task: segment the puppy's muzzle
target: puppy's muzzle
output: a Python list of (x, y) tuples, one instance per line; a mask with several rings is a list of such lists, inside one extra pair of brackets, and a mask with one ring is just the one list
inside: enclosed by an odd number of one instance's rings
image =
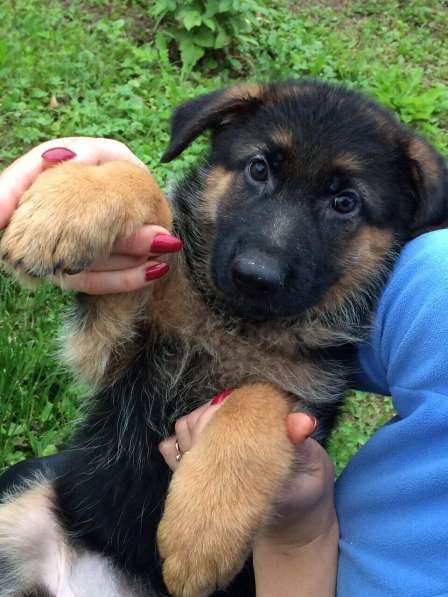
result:
[(236, 256), (231, 265), (231, 273), (233, 282), (239, 291), (250, 296), (256, 295), (261, 293), (267, 295), (275, 295), (285, 287), (287, 276), (287, 269), (280, 259), (275, 256), (254, 250), (248, 250)]

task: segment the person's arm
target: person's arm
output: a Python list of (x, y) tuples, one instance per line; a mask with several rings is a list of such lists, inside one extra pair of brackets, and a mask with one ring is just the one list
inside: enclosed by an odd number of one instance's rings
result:
[[(72, 137), (48, 141), (36, 147), (18, 159), (0, 174), (0, 230), (6, 227), (21, 197), (43, 171), (54, 166), (63, 161), (69, 160), (92, 165), (97, 165), (114, 160), (128, 161), (142, 168), (147, 168), (125, 145), (115, 140), (99, 138)], [(167, 230), (159, 226), (143, 226), (127, 239), (122, 239), (115, 244), (112, 255), (107, 258), (96, 261), (85, 271), (78, 274), (64, 277), (64, 288), (92, 294), (103, 294), (133, 291), (152, 283), (147, 277), (146, 272), (150, 267), (156, 264), (155, 258), (163, 254), (180, 250), (181, 242), (169, 234)]]
[(253, 552), (253, 560), (256, 582), (256, 597), (275, 597), (281, 595), (281, 597), (331, 597), (335, 596), (337, 568), (339, 529), (336, 521), (327, 534), (315, 539), (312, 543), (298, 547), (294, 546), (282, 546), (269, 542), (257, 542)]
[(333, 499), (334, 481), (334, 469), (324, 449), (312, 439), (307, 437), (310, 431), (306, 415), (298, 413), (289, 416), (287, 423), (289, 437), (296, 447), (297, 453), (297, 472), (274, 503), (274, 517), (271, 524), (261, 531), (254, 545), (253, 560), (256, 581), (257, 597), (329, 597), (335, 595), (338, 555), (339, 527)]
[(335, 596), (338, 555), (339, 528), (336, 517), (333, 523), (326, 532), (309, 543), (302, 545), (283, 545), (271, 540), (258, 540), (254, 546), (253, 555), (253, 561), (256, 583), (256, 597), (331, 597)]
[[(295, 413), (288, 416), (287, 431), (292, 442), (297, 448), (297, 471), (273, 502), (273, 512), (270, 524), (260, 530), (253, 547), (253, 561), (256, 583), (257, 597), (329, 597), (335, 595), (338, 554), (339, 528), (333, 500), (334, 480), (334, 469), (326, 452), (318, 443), (309, 437), (313, 431), (315, 423), (312, 418), (302, 413)], [(212, 402), (179, 419), (176, 425), (176, 435), (165, 440), (159, 446), (162, 456), (173, 471), (179, 466), (176, 456), (189, 450), (202, 430), (219, 407), (222, 401), (217, 404)]]

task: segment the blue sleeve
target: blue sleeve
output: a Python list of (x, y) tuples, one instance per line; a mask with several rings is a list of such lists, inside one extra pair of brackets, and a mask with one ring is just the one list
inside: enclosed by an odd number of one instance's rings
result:
[(338, 597), (383, 597), (387, 595), (430, 597), (448, 595), (447, 549), (448, 543), (448, 230), (427, 233), (410, 243), (404, 248), (380, 300), (369, 342), (360, 347), (359, 354), (365, 385), (378, 392), (391, 395), (398, 415), (390, 423), (378, 431), (349, 464), (337, 483), (337, 506), (341, 529), (341, 551), (338, 582)]

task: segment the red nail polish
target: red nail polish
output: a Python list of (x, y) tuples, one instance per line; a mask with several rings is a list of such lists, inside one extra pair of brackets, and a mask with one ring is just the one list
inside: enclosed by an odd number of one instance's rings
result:
[(160, 278), (165, 275), (169, 271), (170, 267), (167, 263), (161, 263), (148, 267), (145, 271), (145, 280), (148, 281), (154, 280)]
[(56, 147), (47, 150), (43, 152), (41, 156), (45, 161), (50, 162), (59, 162), (66, 161), (72, 159), (76, 157), (76, 153), (71, 150), (67, 148), (60, 147)]
[(211, 404), (212, 405), (218, 405), (222, 403), (233, 391), (233, 388), (227, 388), (218, 394), (212, 399)]
[(180, 251), (182, 248), (182, 241), (174, 236), (168, 234), (160, 233), (154, 238), (150, 248), (150, 252), (161, 253), (170, 253)]

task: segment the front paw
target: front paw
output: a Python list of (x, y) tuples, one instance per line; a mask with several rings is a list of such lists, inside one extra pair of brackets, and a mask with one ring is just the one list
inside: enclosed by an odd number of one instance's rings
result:
[(35, 277), (48, 277), (59, 273), (74, 274), (86, 269), (95, 259), (109, 255), (115, 240), (131, 235), (141, 224), (156, 223), (163, 226), (170, 225), (170, 214), (162, 194), (149, 174), (142, 169), (124, 162), (111, 162), (100, 166), (89, 166), (73, 163), (62, 164), (43, 173), (23, 196), (0, 242), (0, 257), (10, 269)]
[(32, 189), (26, 196), (27, 201), (16, 210), (7, 229), (4, 234), (0, 246), (0, 256), (10, 270), (33, 277), (48, 277), (59, 273), (66, 274), (75, 274), (85, 269), (101, 254), (106, 255), (110, 244), (107, 240), (108, 231), (101, 227), (99, 222), (82, 218), (72, 212), (71, 208), (54, 200), (52, 193), (41, 194), (38, 189)]
[(198, 484), (195, 472), (196, 466), (189, 466), (195, 456), (193, 452), (184, 457), (184, 461), (174, 476), (165, 506), (164, 514), (158, 529), (158, 541), (159, 551), (163, 561), (163, 574), (166, 585), (171, 595), (175, 597), (204, 597), (227, 585), (241, 568), (248, 554), (253, 533), (265, 513), (246, 510), (233, 503), (238, 497), (229, 486), (223, 494), (213, 480), (211, 471)]
[(226, 586), (240, 570), (251, 549), (252, 541), (269, 516), (271, 501), (289, 473), (294, 453), (286, 435), (285, 420), (290, 408), (284, 396), (271, 386), (258, 384), (234, 391), (202, 433), (196, 444), (184, 457), (181, 464), (173, 476), (158, 533), (158, 545), (163, 564), (163, 576), (168, 589), (174, 597), (204, 597)]

